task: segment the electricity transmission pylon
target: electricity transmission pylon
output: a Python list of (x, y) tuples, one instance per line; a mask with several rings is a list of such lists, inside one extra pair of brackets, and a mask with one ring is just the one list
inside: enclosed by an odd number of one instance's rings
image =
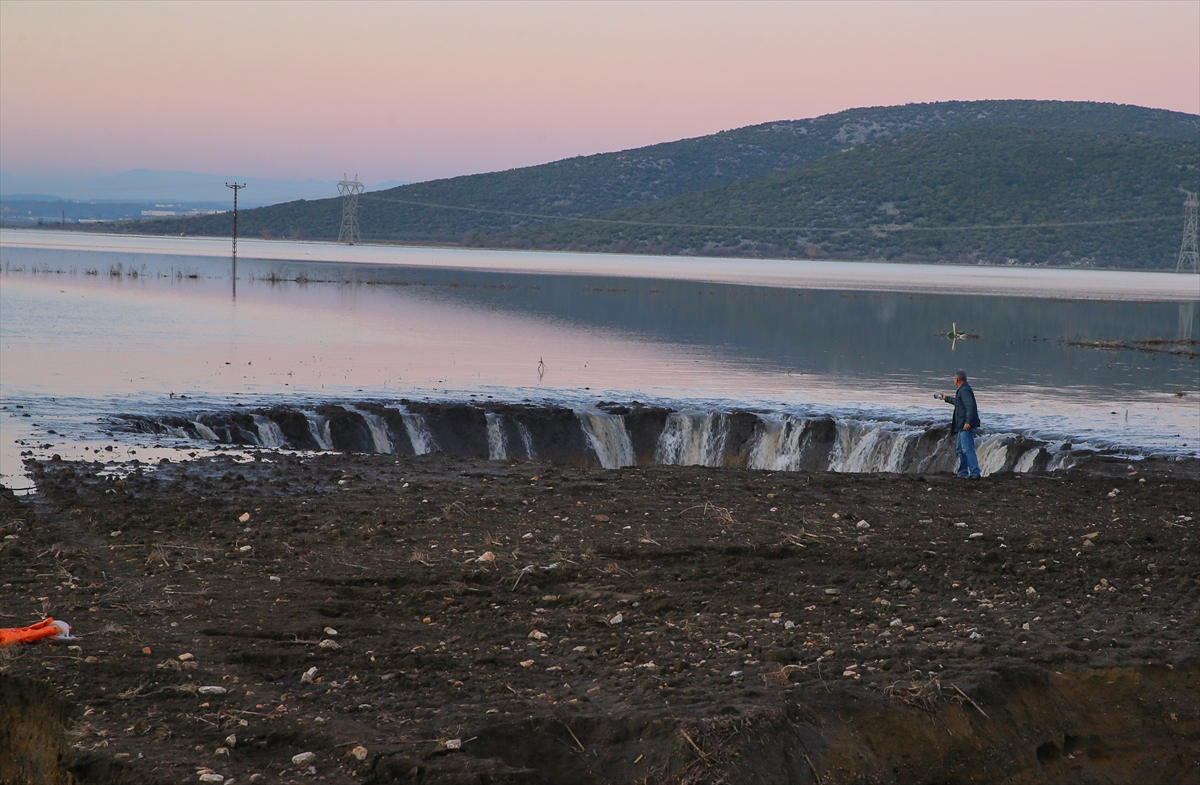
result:
[(1184, 206), (1184, 229), (1182, 242), (1177, 264), (1176, 272), (1191, 272), (1200, 273), (1200, 259), (1198, 259), (1197, 238), (1198, 212), (1200, 214), (1200, 201), (1196, 192), (1184, 191), (1186, 195)]
[(338, 185), (338, 190), (342, 197), (343, 212), (338, 241), (347, 243), (351, 245), (361, 241), (357, 214), (359, 194), (363, 193), (364, 185), (355, 177), (353, 181), (345, 178)]

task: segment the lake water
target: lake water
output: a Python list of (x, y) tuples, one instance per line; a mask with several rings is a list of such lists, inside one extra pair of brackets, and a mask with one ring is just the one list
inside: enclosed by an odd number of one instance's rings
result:
[[(971, 375), (988, 428), (1139, 454), (1200, 455), (1200, 362), (1176, 355), (1071, 347), (1071, 340), (1185, 339), (1200, 335), (1200, 279), (1193, 275), (638, 257), (365, 247), (241, 241), (236, 300), (232, 296), (227, 246), (214, 241), (4, 231), (0, 236), (0, 406), (0, 469), (8, 485), (21, 485), (20, 451), (80, 455), (114, 444), (106, 417), (287, 402), (296, 406), (342, 400), (528, 400), (588, 407), (600, 401), (641, 400), (691, 412), (740, 408), (891, 422), (941, 422), (951, 411), (930, 394), (954, 390), (948, 378), (961, 366)], [(112, 455), (155, 456), (152, 443), (120, 436)], [(973, 338), (955, 342), (944, 337), (953, 324)]]

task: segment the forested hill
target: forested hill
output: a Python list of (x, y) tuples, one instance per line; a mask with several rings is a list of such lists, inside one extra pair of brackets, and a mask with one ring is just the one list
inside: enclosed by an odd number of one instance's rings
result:
[(871, 142), (804, 166), (739, 183), (577, 220), (563, 220), (494, 237), (489, 244), (513, 247), (644, 253), (939, 261), (1117, 265), (1129, 267), (1174, 267), (1181, 242), (1183, 188), (1200, 192), (1200, 141), (1135, 135), (1051, 129), (962, 127)]
[[(439, 180), (364, 194), (360, 203), (360, 224), (364, 241), (431, 242), (494, 244), (496, 235), (543, 224), (557, 217), (594, 215), (619, 208), (642, 205), (749, 180), (817, 161), (839, 152), (873, 142), (951, 128), (1036, 128), (1099, 131), (1171, 139), (1200, 139), (1200, 116), (1124, 105), (1077, 102), (1025, 101), (943, 102), (855, 109), (811, 119), (770, 123), (626, 151), (573, 158), (539, 166)], [(239, 229), (244, 235), (318, 239), (337, 237), (341, 216), (339, 199), (293, 202), (241, 212)], [(225, 214), (199, 218), (142, 221), (117, 227), (121, 231), (173, 234), (225, 235), (231, 231), (231, 216)]]

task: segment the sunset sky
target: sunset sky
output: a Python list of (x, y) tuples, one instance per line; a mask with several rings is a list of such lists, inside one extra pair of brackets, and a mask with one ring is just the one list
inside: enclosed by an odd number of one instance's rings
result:
[(948, 100), (1018, 98), (1109, 101), (1200, 113), (1200, 2), (739, 3), (405, 3), (29, 2), (6, 0), (0, 6), (0, 169), (12, 173), (77, 177), (142, 167), (250, 177), (334, 179), (349, 171), (369, 182), (419, 180), (508, 168), (688, 137), (772, 120), (804, 118), (860, 106)]

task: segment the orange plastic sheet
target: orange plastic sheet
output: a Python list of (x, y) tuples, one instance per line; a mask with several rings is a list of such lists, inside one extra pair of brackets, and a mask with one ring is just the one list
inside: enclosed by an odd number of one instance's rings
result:
[(47, 618), (35, 624), (20, 628), (0, 628), (0, 645), (5, 645), (21, 643), (30, 643), (49, 638), (55, 638), (70, 639), (70, 626), (63, 622)]

